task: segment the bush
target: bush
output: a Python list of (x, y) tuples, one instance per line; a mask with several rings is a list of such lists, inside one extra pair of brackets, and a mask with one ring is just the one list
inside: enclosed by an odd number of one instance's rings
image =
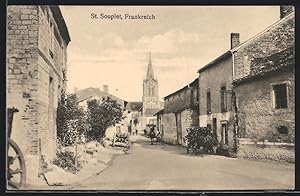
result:
[[(58, 166), (70, 172), (73, 172), (79, 169), (77, 168), (75, 168), (75, 160), (74, 153), (72, 152), (67, 151), (63, 152), (58, 152), (56, 153), (57, 157), (54, 159), (53, 164)], [(81, 164), (77, 163), (77, 166), (80, 167), (80, 165)]]
[(214, 149), (217, 147), (218, 143), (218, 142), (213, 133), (210, 127), (198, 127), (194, 128), (191, 128), (187, 130), (188, 132), (187, 137), (186, 135), (187, 143), (187, 152), (189, 153), (190, 148), (194, 153), (198, 153), (201, 149), (204, 153), (211, 153), (216, 151)]

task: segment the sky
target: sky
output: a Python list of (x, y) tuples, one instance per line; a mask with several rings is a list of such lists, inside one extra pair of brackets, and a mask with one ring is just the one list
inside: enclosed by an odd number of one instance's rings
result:
[[(154, 75), (158, 79), (159, 97), (161, 98), (183, 87), (198, 77), (197, 70), (230, 49), (230, 33), (240, 33), (240, 43), (247, 40), (279, 20), (279, 6), (60, 6), (64, 18), (68, 28), (71, 40), (68, 46), (68, 66), (67, 75), (68, 79), (67, 88), (70, 93), (74, 92), (75, 87), (79, 90), (90, 87), (102, 89), (103, 85), (109, 85), (109, 93), (128, 101), (142, 101), (142, 86), (146, 73), (149, 57), (149, 52), (151, 52)], [(156, 20), (107, 20), (90, 18), (92, 13), (109, 15), (114, 14), (127, 14), (154, 15)]]

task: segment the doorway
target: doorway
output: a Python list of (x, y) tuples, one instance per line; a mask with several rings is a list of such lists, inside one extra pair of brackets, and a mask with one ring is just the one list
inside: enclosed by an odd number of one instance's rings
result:
[(221, 130), (222, 138), (222, 144), (228, 145), (228, 130), (227, 123), (223, 123), (225, 124), (222, 124), (222, 132)]
[(217, 134), (217, 119), (215, 118), (213, 118), (213, 127), (212, 125), (213, 134), (217, 140), (218, 135)]
[(177, 139), (177, 143), (180, 145), (182, 145), (182, 136), (181, 121), (181, 113), (176, 113), (175, 115), (176, 119), (176, 123)]

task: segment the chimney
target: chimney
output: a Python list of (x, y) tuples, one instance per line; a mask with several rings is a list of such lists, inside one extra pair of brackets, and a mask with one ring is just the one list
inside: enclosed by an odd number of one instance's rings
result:
[(281, 5), (280, 8), (280, 19), (284, 18), (286, 16), (290, 13), (294, 11), (294, 6), (286, 5)]
[(239, 37), (239, 33), (232, 33), (230, 34), (231, 38), (231, 49), (239, 45), (240, 44)]
[(108, 93), (109, 93), (108, 90), (108, 85), (103, 85), (103, 92)]

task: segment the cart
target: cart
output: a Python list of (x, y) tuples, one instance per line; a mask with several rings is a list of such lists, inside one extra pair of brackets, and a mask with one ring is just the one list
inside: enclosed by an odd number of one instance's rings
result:
[(26, 180), (26, 173), (25, 160), (23, 155), (18, 145), (11, 139), (11, 135), (13, 118), (15, 112), (18, 112), (18, 109), (14, 108), (8, 108), (7, 115), (7, 128), (8, 132), (7, 151), (7, 182), (9, 187), (13, 187), (14, 188), (19, 189), (25, 186)]

